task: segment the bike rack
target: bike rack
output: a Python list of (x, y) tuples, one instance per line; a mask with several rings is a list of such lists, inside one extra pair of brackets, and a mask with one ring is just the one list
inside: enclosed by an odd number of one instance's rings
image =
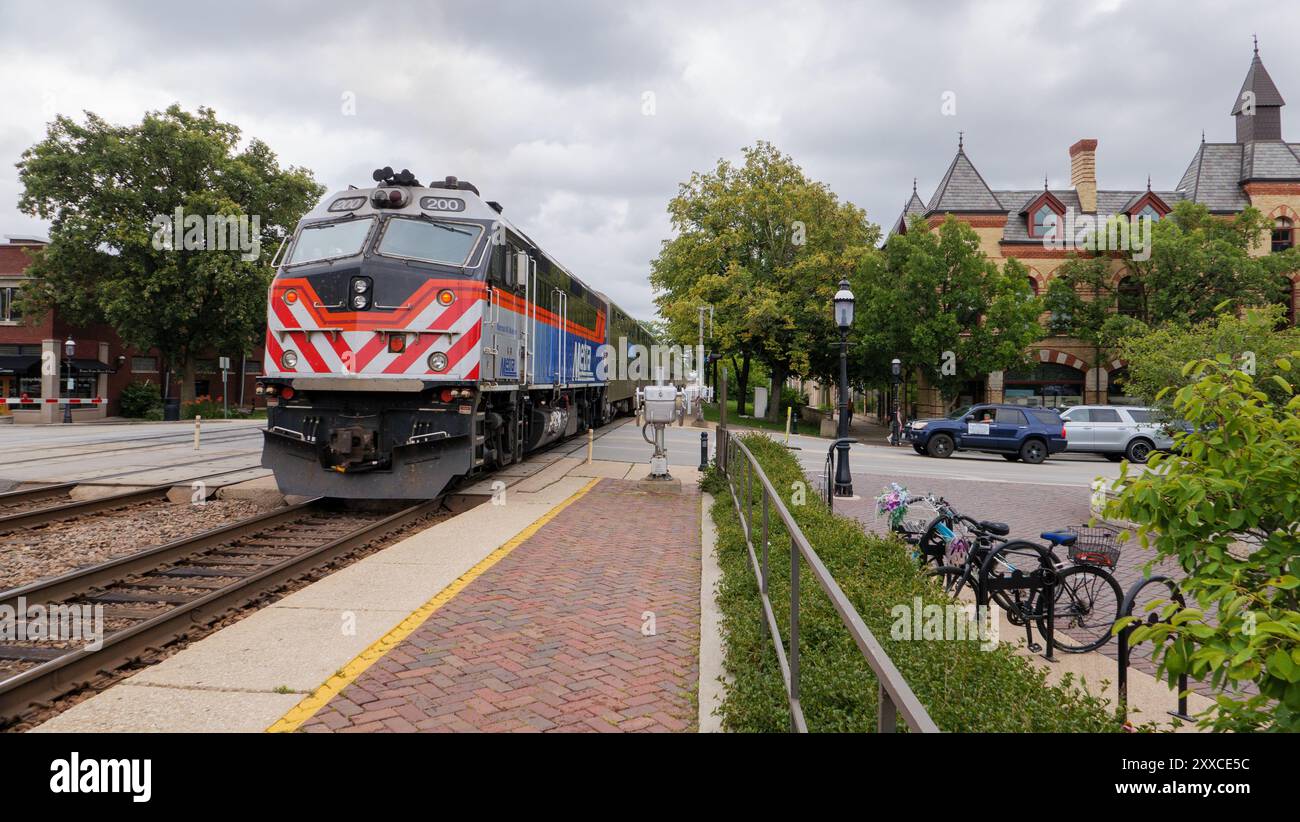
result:
[[(1121, 721), (1127, 721), (1128, 699), (1128, 668), (1130, 664), (1131, 648), (1128, 638), (1138, 625), (1130, 623), (1118, 632), (1117, 641), (1118, 645), (1117, 674), (1118, 705)], [(1131, 616), (1138, 594), (1147, 586), (1158, 583), (1163, 584), (1170, 590), (1171, 597), (1180, 609), (1186, 607), (1185, 601), (1175, 580), (1165, 575), (1157, 575), (1138, 581), (1127, 591), (1120, 610), (1120, 617)], [(1178, 679), (1178, 710), (1167, 712), (1172, 716), (1185, 721), (1195, 721), (1187, 712), (1188, 692), (1187, 673), (1183, 672)], [(1145, 621), (1148, 626), (1163, 622), (1154, 609)]]
[[(990, 579), (989, 574), (992, 561), (997, 552), (996, 546), (981, 565), (977, 594), (977, 605), (984, 609), (984, 613), (992, 613), (989, 609), (990, 593), (994, 591), (1025, 590), (1040, 590), (1046, 601), (1046, 629), (1044, 633), (1044, 658), (1052, 662), (1057, 662), (1053, 652), (1055, 604), (1056, 571), (1051, 553), (1038, 544), (1026, 542), (1027, 546), (1033, 547), (1040, 555), (1040, 566), (1028, 575), (1017, 569), (1010, 576)], [(1032, 618), (1025, 618), (1027, 648), (1032, 652), (1036, 650), (1036, 645), (1033, 641)]]
[(841, 443), (855, 444), (858, 440), (851, 438), (839, 438), (832, 442), (828, 449), (827, 455), (824, 466), (823, 479), (823, 490), (826, 503), (833, 513), (834, 506), (833, 502), (834, 496), (834, 456), (836, 447)]

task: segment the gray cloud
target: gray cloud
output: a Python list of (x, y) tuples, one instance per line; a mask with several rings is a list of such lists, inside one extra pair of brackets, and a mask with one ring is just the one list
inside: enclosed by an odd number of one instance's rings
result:
[[(1210, 140), (1233, 138), (1229, 108), (1250, 60), (1250, 33), (1260, 32), (1262, 56), (1284, 95), (1300, 93), (1300, 53), (1294, 48), (1296, 24), (1267, 7), (1240, 9), (1213, 3), (891, 3), (584, 3), (566, 2), (229, 4), (205, 5), (8, 3), (0, 31), (0, 72), (7, 95), (0, 130), (0, 233), (37, 233), (43, 226), (15, 210), (19, 188), (12, 164), (42, 133), (51, 111), (74, 114), (86, 108), (123, 123), (175, 101), (192, 108), (204, 104), (272, 146), (284, 163), (307, 166), (331, 189), (365, 183), (375, 165), (407, 166), (425, 179), (454, 174), (473, 181), (570, 268), (642, 317), (653, 313), (647, 265), (670, 230), (663, 209), (681, 181), (760, 138), (770, 140), (879, 223), (895, 219), (917, 176), (927, 199), (954, 153), (957, 130), (965, 130), (967, 151), (993, 187), (1035, 187), (1046, 174), (1055, 185), (1068, 185), (1068, 146), (1081, 137), (1099, 137), (1098, 177), (1104, 187), (1173, 186), (1205, 129)], [(955, 94), (956, 116), (941, 113), (945, 92)], [(654, 93), (655, 116), (641, 114), (644, 93)], [(342, 114), (344, 94), (356, 100), (356, 116)], [(1300, 137), (1292, 116), (1283, 115), (1287, 137)]]

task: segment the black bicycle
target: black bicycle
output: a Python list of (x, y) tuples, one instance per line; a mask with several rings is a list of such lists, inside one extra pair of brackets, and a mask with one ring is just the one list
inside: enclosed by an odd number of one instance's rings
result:
[[(1026, 540), (1004, 540), (1009, 528), (1003, 523), (977, 521), (959, 514), (957, 518), (974, 532), (974, 542), (961, 563), (940, 566), (928, 572), (939, 579), (945, 592), (956, 598), (969, 585), (980, 602), (995, 601), (1007, 614), (1010, 624), (1025, 628), (1030, 651), (1042, 649), (1033, 639), (1031, 626), (1037, 626), (1042, 636), (1051, 636), (1051, 646), (1066, 653), (1080, 653), (1098, 649), (1110, 640), (1113, 624), (1118, 618), (1123, 595), (1119, 585), (1109, 571), (1120, 557), (1113, 529), (1080, 527), (1040, 534), (1047, 546)], [(1069, 561), (1061, 561), (1054, 551), (1061, 546), (1069, 550)], [(1050, 604), (1042, 591), (1053, 590)]]

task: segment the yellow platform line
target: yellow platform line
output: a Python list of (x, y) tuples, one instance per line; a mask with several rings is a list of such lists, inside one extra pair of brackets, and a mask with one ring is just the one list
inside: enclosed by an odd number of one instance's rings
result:
[(475, 580), (535, 534), (561, 512), (585, 495), (600, 481), (596, 478), (518, 533), (409, 615), (286, 713), (266, 730), (273, 733), (294, 732), (364, 672), (422, 625), (431, 616)]

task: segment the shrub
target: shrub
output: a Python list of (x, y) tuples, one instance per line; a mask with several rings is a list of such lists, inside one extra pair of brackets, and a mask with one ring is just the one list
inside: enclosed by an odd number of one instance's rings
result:
[(161, 414), (162, 402), (160, 387), (151, 381), (129, 383), (123, 388), (120, 397), (120, 408), (122, 416), (130, 418), (147, 418), (150, 411), (156, 407)]
[[(1187, 363), (1181, 377), (1195, 380), (1174, 392), (1173, 411), (1193, 425), (1193, 432), (1178, 436), (1179, 456), (1153, 455), (1147, 472), (1129, 478), (1126, 463), (1115, 488), (1124, 487), (1109, 508), (1116, 517), (1137, 523), (1141, 545), (1154, 548), (1158, 559), (1175, 557), (1187, 576), (1179, 583), (1190, 607), (1181, 610), (1164, 600), (1155, 603), (1169, 623), (1137, 627), (1132, 641), (1152, 640), (1160, 672), (1173, 684), (1181, 673), (1225, 690), (1201, 719), (1203, 726), (1221, 730), (1300, 730), (1300, 480), (1300, 397), (1285, 377), (1300, 360), (1299, 350), (1275, 359), (1271, 381), (1286, 403), (1275, 403), (1228, 355)], [(1253, 682), (1259, 693), (1242, 693), (1234, 687)]]
[(201, 416), (205, 419), (224, 418), (224, 412), (222, 402), (205, 395), (197, 397), (195, 401), (184, 405), (182, 409), (182, 419), (193, 419), (197, 416)]
[[(983, 651), (979, 642), (952, 640), (911, 641), (891, 638), (892, 608), (920, 597), (925, 605), (951, 602), (918, 568), (907, 547), (897, 540), (867, 535), (856, 522), (832, 514), (816, 495), (808, 491), (802, 505), (786, 505), (826, 566), (942, 731), (990, 732), (1117, 731), (1120, 727), (1103, 702), (1068, 680), (1055, 686), (1046, 683), (1046, 674), (1005, 644)], [(721, 712), (724, 725), (732, 731), (784, 731), (789, 729), (787, 702), (771, 639), (765, 633), (758, 588), (730, 493), (722, 485), (711, 512), (718, 529), (718, 555), (723, 574), (718, 600), (727, 634), (726, 665), (734, 680), (728, 687)], [(828, 599), (805, 568), (800, 593), (802, 685), (801, 700), (810, 731), (862, 732), (876, 729), (877, 680)], [(782, 492), (807, 481), (789, 450), (757, 433), (743, 438), (775, 487)], [(777, 618), (786, 623), (789, 610), (789, 541), (776, 516), (772, 516), (769, 591)], [(719, 487), (716, 479), (706, 478), (705, 487)]]

